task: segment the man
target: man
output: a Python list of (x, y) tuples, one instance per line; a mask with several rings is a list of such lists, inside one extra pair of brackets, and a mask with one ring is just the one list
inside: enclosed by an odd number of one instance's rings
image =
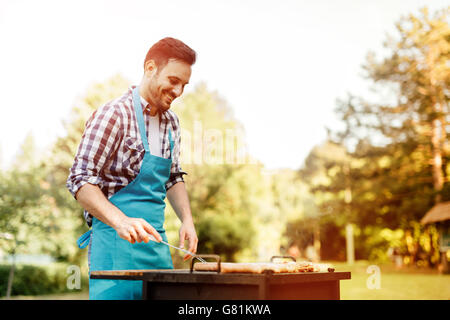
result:
[[(81, 249), (89, 243), (89, 270), (158, 269), (173, 268), (169, 247), (159, 242), (167, 239), (163, 225), (166, 194), (171, 205), (182, 223), (179, 233), (181, 248), (187, 239), (189, 244), (189, 251), (196, 253), (198, 239), (193, 222), (187, 193), (184, 185), (183, 174), (179, 161), (180, 145), (180, 133), (179, 120), (173, 111), (169, 110), (173, 100), (181, 95), (191, 76), (191, 66), (195, 63), (196, 53), (181, 41), (171, 38), (164, 38), (152, 46), (145, 57), (144, 73), (139, 87), (132, 86), (124, 95), (104, 105), (94, 112), (88, 121), (67, 181), (68, 189), (85, 210), (86, 222), (93, 228), (77, 240)], [(89, 299), (141, 299), (142, 284), (138, 281), (112, 280), (89, 280)], [(156, 241), (149, 241), (152, 235)], [(191, 256), (184, 255), (185, 261)]]

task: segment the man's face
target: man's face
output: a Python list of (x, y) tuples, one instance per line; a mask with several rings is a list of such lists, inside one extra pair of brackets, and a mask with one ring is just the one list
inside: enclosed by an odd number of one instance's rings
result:
[(149, 82), (147, 82), (147, 90), (149, 101), (152, 105), (156, 107), (162, 112), (166, 111), (170, 108), (172, 101), (178, 97), (183, 93), (184, 87), (189, 81), (191, 74), (191, 67), (187, 62), (172, 59), (163, 67), (158, 69), (149, 76)]

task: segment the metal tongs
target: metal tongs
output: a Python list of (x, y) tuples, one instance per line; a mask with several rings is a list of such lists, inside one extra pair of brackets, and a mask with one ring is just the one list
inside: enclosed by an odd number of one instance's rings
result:
[[(161, 240), (161, 244), (162, 243), (168, 246), (181, 251), (192, 256), (193, 258), (197, 258), (199, 260), (203, 263), (206, 263), (206, 261), (200, 257), (193, 253), (189, 251), (179, 247), (172, 245), (167, 242), (166, 242), (163, 240)], [(149, 233), (150, 240), (157, 242), (158, 242), (154, 236), (150, 234)]]

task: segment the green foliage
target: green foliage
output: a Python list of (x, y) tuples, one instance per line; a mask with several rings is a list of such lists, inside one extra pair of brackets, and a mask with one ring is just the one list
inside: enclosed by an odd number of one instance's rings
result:
[(363, 246), (357, 244), (357, 250), (360, 256), (367, 257), (369, 261), (382, 262), (388, 262), (391, 257), (389, 255), (389, 248), (395, 248), (401, 252), (401, 248), (403, 244), (404, 234), (403, 229), (392, 230), (387, 228), (383, 228), (378, 226), (368, 227), (363, 229), (363, 232), (356, 237), (358, 244), (362, 242)]
[[(449, 7), (437, 12), (432, 19), (424, 8), (419, 16), (410, 15), (401, 19), (396, 25), (398, 33), (396, 37), (389, 37), (385, 44), (388, 53), (381, 59), (377, 59), (374, 53), (368, 54), (364, 69), (369, 79), (373, 80), (374, 90), (380, 101), (375, 102), (351, 95), (345, 100), (340, 100), (336, 111), (345, 126), (343, 131), (329, 132), (330, 140), (312, 150), (299, 174), (309, 185), (324, 218), (319, 222), (324, 229), (324, 220), (331, 221), (340, 231), (349, 222), (359, 227), (355, 239), (356, 257), (382, 261), (387, 259), (387, 248), (402, 247), (404, 254), (411, 255), (411, 261), (421, 259), (431, 265), (437, 263), (437, 242), (423, 240), (429, 230), (417, 223), (435, 203), (436, 195), (440, 194), (442, 199), (447, 199), (449, 176), (445, 169), (450, 159), (448, 148), (448, 122), (450, 113), (448, 109), (450, 76), (450, 28), (448, 24)], [(321, 232), (322, 247), (333, 246), (337, 239)], [(391, 99), (382, 95), (386, 88), (390, 89)], [(413, 229), (415, 236), (407, 236)], [(426, 243), (430, 244), (425, 251)]]
[(34, 168), (24, 172), (14, 170), (0, 175), (0, 229), (3, 235), (0, 238), (0, 242), (2, 250), (8, 253), (21, 252), (27, 253), (31, 251), (42, 249), (42, 245), (44, 240), (44, 234), (52, 230), (52, 220), (51, 201), (43, 188), (41, 188), (42, 178), (41, 172), (38, 168)]
[[(337, 225), (335, 221), (326, 216), (321, 217), (309, 217), (290, 222), (287, 226), (285, 232), (286, 237), (289, 239), (289, 245), (292, 246), (296, 245), (302, 251), (308, 246), (313, 245), (314, 237), (314, 230), (319, 229), (320, 233), (321, 246), (320, 249), (320, 258), (323, 260), (345, 261), (345, 236), (343, 232), (344, 228), (341, 226)], [(305, 252), (302, 252), (302, 257), (306, 256)]]
[[(258, 211), (258, 203), (254, 200), (261, 191), (261, 178), (260, 171), (261, 165), (248, 163), (248, 155), (244, 154), (244, 160), (239, 163), (237, 157), (237, 150), (244, 142), (242, 127), (232, 114), (232, 110), (217, 93), (209, 91), (205, 84), (201, 84), (191, 93), (183, 97), (182, 101), (175, 106), (174, 110), (179, 117), (182, 130), (182, 148), (181, 153), (183, 170), (189, 173), (184, 177), (190, 200), (191, 208), (199, 239), (199, 243), (197, 252), (221, 254), (224, 259), (235, 260), (237, 253), (249, 248), (252, 244), (251, 240), (256, 233), (252, 222)], [(171, 239), (178, 236), (176, 230), (179, 225), (172, 208), (168, 206), (166, 217), (166, 228)], [(226, 143), (231, 133), (232, 143)]]
[(252, 226), (244, 215), (238, 216), (232, 219), (226, 216), (215, 214), (204, 214), (196, 225), (198, 236), (201, 240), (199, 243), (198, 252), (205, 253), (219, 253), (225, 261), (235, 261), (235, 254), (243, 249), (252, 245), (252, 236), (254, 235), (255, 231)]
[[(77, 290), (75, 289), (71, 290), (67, 288), (67, 280), (68, 276), (66, 264), (53, 264), (48, 266), (24, 265), (16, 265), (11, 294), (12, 296), (19, 295), (30, 295), (47, 294), (67, 292), (72, 292)], [(9, 265), (0, 265), (0, 297), (6, 295), (8, 279), (11, 266)], [(81, 276), (81, 288), (88, 288), (88, 280), (86, 276)]]

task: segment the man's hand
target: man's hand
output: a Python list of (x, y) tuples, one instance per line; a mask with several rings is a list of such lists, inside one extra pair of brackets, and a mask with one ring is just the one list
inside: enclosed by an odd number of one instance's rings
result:
[(133, 244), (136, 242), (142, 242), (148, 243), (150, 239), (149, 234), (153, 235), (159, 243), (162, 239), (161, 235), (145, 220), (140, 218), (132, 218), (125, 216), (123, 216), (115, 223), (113, 227), (121, 238), (130, 242)]
[[(189, 222), (183, 222), (181, 226), (179, 231), (180, 239), (180, 243), (179, 247), (184, 248), (184, 244), (185, 240), (188, 240), (189, 246), (188, 250), (192, 252), (192, 253), (196, 253), (197, 249), (198, 240), (194, 225), (192, 221), (187, 221)], [(184, 261), (188, 260), (191, 256), (187, 253), (184, 257)]]

